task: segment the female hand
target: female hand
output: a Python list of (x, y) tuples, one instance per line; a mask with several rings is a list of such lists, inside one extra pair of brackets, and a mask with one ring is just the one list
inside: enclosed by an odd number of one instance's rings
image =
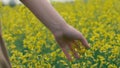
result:
[(54, 35), (56, 40), (62, 49), (68, 59), (71, 60), (71, 57), (67, 51), (66, 47), (70, 47), (69, 48), (73, 53), (76, 58), (79, 58), (78, 54), (74, 49), (72, 46), (72, 43), (76, 44), (75, 43), (74, 41), (77, 40), (81, 41), (84, 46), (88, 48), (90, 47), (88, 44), (88, 43), (84, 37), (83, 37), (81, 33), (72, 27), (68, 25), (66, 26), (67, 23), (66, 22), (62, 17), (60, 14), (59, 16), (59, 14), (50, 3), (49, 4), (47, 0), (21, 0), (22, 3), (31, 10), (31, 13), (32, 11), (34, 15), (47, 27)]
[(73, 44), (77, 47), (79, 47), (79, 45), (77, 45), (76, 41), (75, 43), (76, 40), (81, 42), (86, 48), (90, 48), (90, 46), (89, 46), (87, 41), (79, 31), (78, 31), (74, 28), (72, 26), (68, 25), (68, 26), (61, 30), (54, 33), (55, 38), (57, 42), (66, 56), (68, 60), (72, 60), (72, 59), (70, 55), (67, 50), (68, 47), (69, 49), (73, 54), (75, 58), (80, 58), (78, 52), (76, 51), (75, 50), (72, 46)]

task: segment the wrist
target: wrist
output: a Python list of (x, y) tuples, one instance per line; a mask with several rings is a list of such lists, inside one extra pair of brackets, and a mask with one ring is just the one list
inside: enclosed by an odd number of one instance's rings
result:
[(66, 23), (62, 23), (58, 25), (53, 25), (53, 27), (52, 28), (48, 28), (54, 35), (58, 34), (57, 35), (59, 34), (57, 33), (62, 34), (64, 31), (68, 26), (68, 24)]

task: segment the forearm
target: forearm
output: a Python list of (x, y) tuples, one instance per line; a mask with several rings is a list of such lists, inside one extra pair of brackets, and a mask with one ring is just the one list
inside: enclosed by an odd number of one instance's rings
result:
[(55, 31), (59, 31), (62, 27), (66, 26), (67, 24), (65, 21), (59, 14), (52, 6), (51, 4), (46, 1), (48, 0), (21, 0), (22, 3), (28, 7), (39, 20), (49, 29), (54, 33)]

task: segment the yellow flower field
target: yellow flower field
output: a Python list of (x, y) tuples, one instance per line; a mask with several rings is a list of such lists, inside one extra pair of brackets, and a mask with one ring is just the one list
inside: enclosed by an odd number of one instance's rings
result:
[(51, 33), (30, 11), (23, 5), (18, 5), (14, 7), (6, 6), (2, 6), (2, 4), (0, 4), (0, 22), (2, 22), (3, 36), (7, 46), (10, 58), (13, 68), (120, 68), (120, 0), (77, 0), (73, 3), (58, 3), (54, 2), (52, 3), (53, 5), (56, 9), (63, 17), (68, 23), (83, 33), (83, 34), (87, 39), (91, 46), (91, 48), (87, 50), (81, 48), (79, 51), (81, 55), (81, 58), (77, 60), (74, 59), (73, 61), (69, 62), (54, 39), (53, 35)]

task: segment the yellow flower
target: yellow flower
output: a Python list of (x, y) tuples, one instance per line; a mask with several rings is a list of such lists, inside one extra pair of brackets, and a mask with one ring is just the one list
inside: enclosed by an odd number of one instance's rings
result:
[(15, 49), (17, 47), (14, 45), (15, 44), (11, 45), (10, 46), (11, 49)]
[(81, 32), (87, 40), (90, 45), (91, 43), (91, 48), (88, 50), (85, 49), (80, 42), (81, 41), (77, 42), (80, 47), (76, 47), (73, 45), (74, 50), (75, 50), (80, 53), (81, 58), (70, 62), (66, 59), (64, 54), (58, 45), (53, 36), (47, 28), (42, 24), (40, 24), (39, 20), (23, 5), (18, 5), (13, 7), (7, 6), (2, 6), (1, 2), (0, 4), (0, 22), (2, 22), (2, 32), (5, 43), (8, 49), (10, 60), (13, 67), (14, 68), (60, 68), (57, 66), (64, 66), (61, 68), (68, 68), (66, 67), (77, 68), (98, 68), (99, 65), (101, 67), (100, 68), (104, 67), (104, 63), (108, 68), (118, 68), (119, 66), (119, 59), (118, 59), (120, 55), (120, 27), (119, 29), (120, 23), (120, 0), (75, 0), (75, 2), (67, 3), (60, 3), (54, 2), (52, 3), (53, 5), (66, 21), (66, 22), (72, 26), (73, 26)]
[(114, 64), (110, 64), (109, 66), (108, 64), (108, 68), (116, 68), (118, 67)]

